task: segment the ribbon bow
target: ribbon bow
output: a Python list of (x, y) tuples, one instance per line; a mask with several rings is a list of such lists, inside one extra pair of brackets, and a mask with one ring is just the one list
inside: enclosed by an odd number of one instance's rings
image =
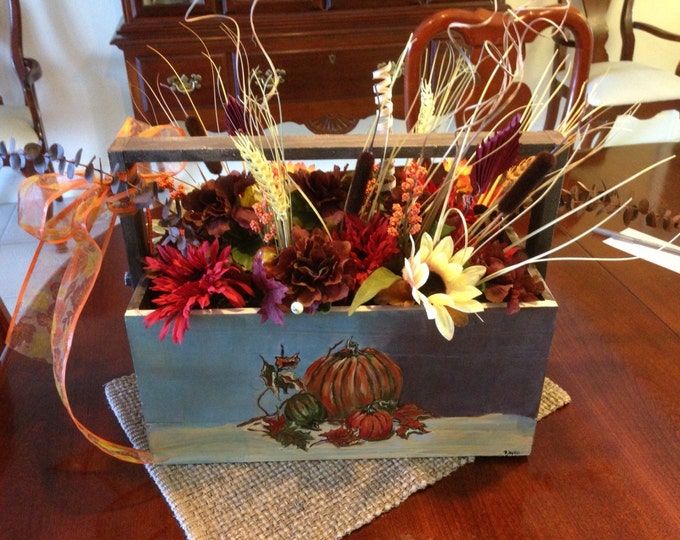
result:
[[(75, 425), (88, 440), (107, 454), (122, 460), (137, 463), (149, 463), (157, 461), (151, 453), (113, 443), (94, 434), (76, 418), (71, 408), (66, 389), (66, 369), (76, 325), (97, 278), (118, 215), (137, 210), (131, 200), (134, 190), (113, 194), (110, 182), (101, 177), (90, 183), (82, 176), (67, 177), (56, 174), (41, 174), (25, 178), (18, 188), (18, 220), (21, 227), (39, 241), (22, 286), (10, 326), (6, 342), (9, 347), (26, 356), (52, 362), (56, 388), (63, 404)], [(183, 136), (184, 132), (175, 126), (149, 126), (129, 118), (119, 132), (118, 137), (138, 136), (142, 137)], [(153, 181), (154, 174), (149, 164), (139, 164), (138, 173), (143, 182)], [(69, 202), (53, 216), (50, 211), (59, 197)], [(181, 165), (174, 170), (164, 166), (164, 175), (174, 175), (182, 169)], [(60, 246), (46, 257), (43, 253), (46, 245)]]

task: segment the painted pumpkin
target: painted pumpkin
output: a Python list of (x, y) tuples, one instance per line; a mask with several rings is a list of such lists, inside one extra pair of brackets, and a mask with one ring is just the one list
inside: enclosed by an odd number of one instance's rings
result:
[(358, 438), (368, 441), (375, 441), (387, 439), (392, 435), (393, 429), (393, 419), (391, 414), (385, 410), (368, 408), (367, 410), (358, 410), (351, 413), (347, 418), (345, 423), (348, 428), (354, 430), (358, 430)]
[(402, 390), (403, 380), (400, 367), (384, 353), (371, 348), (360, 349), (356, 343), (350, 340), (342, 350), (334, 352), (330, 351), (326, 356), (318, 359), (311, 364), (302, 378), (306, 391), (316, 396), (326, 408), (330, 420), (344, 420), (351, 412), (378, 401), (398, 402)]
[(287, 399), (284, 408), (284, 414), (285, 418), (301, 427), (313, 429), (317, 428), (327, 417), (327, 413), (322, 403), (312, 394), (303, 392), (293, 395)]

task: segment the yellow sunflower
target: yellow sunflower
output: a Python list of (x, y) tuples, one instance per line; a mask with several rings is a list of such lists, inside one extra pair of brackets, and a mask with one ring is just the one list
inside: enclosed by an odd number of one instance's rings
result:
[(439, 241), (436, 245), (428, 233), (424, 233), (421, 239), (419, 249), (416, 253), (415, 244), (411, 238), (412, 252), (410, 258), (405, 259), (402, 276), (411, 286), (413, 299), (425, 308), (428, 319), (434, 319), (439, 332), (448, 340), (452, 339), (454, 332), (454, 323), (450, 310), (455, 310), (465, 313), (483, 312), (484, 305), (476, 299), (482, 293), (476, 286), (486, 271), (486, 267), (479, 265), (465, 266), (473, 251), (471, 247), (464, 248), (454, 253), (453, 239), (448, 236)]

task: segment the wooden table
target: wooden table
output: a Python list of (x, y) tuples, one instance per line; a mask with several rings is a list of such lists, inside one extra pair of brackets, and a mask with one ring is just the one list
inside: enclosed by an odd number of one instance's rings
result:
[[(526, 458), (483, 458), (409, 498), (405, 503), (351, 535), (352, 539), (533, 538), (680, 538), (680, 467), (678, 463), (680, 428), (680, 276), (640, 260), (621, 263), (575, 262), (554, 263), (548, 269), (548, 282), (560, 305), (547, 375), (571, 393), (573, 403), (539, 422), (532, 454)], [(110, 459), (90, 445), (72, 425), (58, 399), (49, 367), (9, 353), (0, 367), (0, 538), (42, 539), (179, 538), (183, 535), (171, 512), (144, 468)], [(123, 313), (131, 292), (121, 280), (125, 266), (121, 238), (117, 235), (77, 332), (69, 372), (70, 397), (77, 415), (87, 426), (97, 426), (98, 433), (123, 443), (127, 441), (106, 403), (102, 384), (132, 370), (123, 324)], [(666, 155), (680, 153), (680, 145), (649, 145), (609, 149), (574, 172), (567, 181), (581, 180), (588, 185), (601, 180), (611, 183)], [(680, 158), (648, 175), (632, 188), (639, 198), (647, 192), (656, 196), (654, 204), (664, 204), (680, 213)], [(587, 239), (568, 249), (569, 255), (621, 255), (595, 239)], [(556, 233), (558, 242), (582, 228), (595, 217), (590, 213), (568, 222)]]

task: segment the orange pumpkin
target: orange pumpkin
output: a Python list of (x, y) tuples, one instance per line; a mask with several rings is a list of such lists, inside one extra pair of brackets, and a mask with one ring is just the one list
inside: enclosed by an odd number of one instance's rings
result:
[(314, 361), (306, 371), (303, 380), (306, 391), (316, 396), (326, 408), (330, 420), (343, 420), (352, 412), (377, 401), (397, 403), (401, 394), (403, 380), (400, 367), (384, 353), (371, 348), (360, 349), (356, 343), (349, 340), (344, 348), (335, 352), (330, 351), (327, 355)]
[(357, 430), (359, 438), (368, 441), (375, 441), (387, 439), (392, 435), (393, 429), (393, 419), (391, 414), (385, 410), (368, 408), (368, 410), (357, 410), (349, 414), (345, 422), (346, 426), (350, 429)]

